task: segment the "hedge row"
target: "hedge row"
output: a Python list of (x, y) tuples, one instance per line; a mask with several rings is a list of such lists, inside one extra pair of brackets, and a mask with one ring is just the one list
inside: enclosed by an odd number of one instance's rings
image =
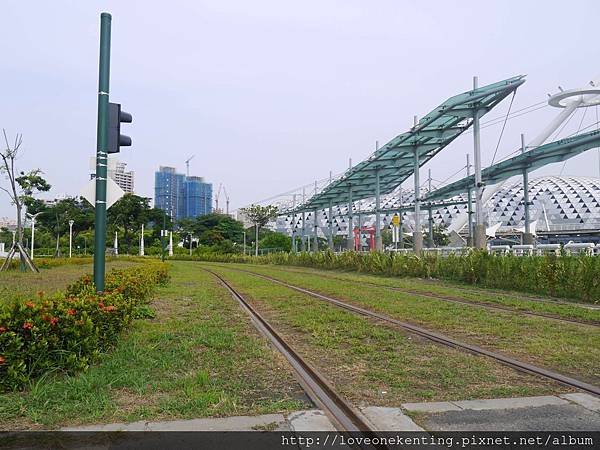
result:
[(65, 294), (47, 296), (40, 291), (36, 298), (9, 301), (0, 305), (0, 391), (20, 388), (30, 380), (52, 371), (74, 372), (87, 369), (103, 352), (116, 343), (119, 334), (130, 322), (137, 309), (148, 301), (157, 285), (166, 283), (169, 278), (166, 264), (153, 262), (121, 270), (113, 270), (106, 275), (106, 292), (96, 294), (91, 275), (86, 275), (68, 287)]
[(591, 303), (600, 303), (600, 257), (588, 256), (558, 256), (554, 255), (521, 257), (494, 255), (484, 251), (474, 251), (467, 254), (444, 257), (433, 255), (418, 256), (402, 254), (373, 252), (368, 253), (346, 252), (339, 254), (326, 251), (318, 253), (279, 253), (256, 257), (252, 256), (207, 254), (194, 258), (176, 258), (219, 262), (273, 264), (301, 266), (325, 269), (347, 270), (378, 275), (443, 279), (487, 287), (519, 291), (566, 298), (572, 298)]
[[(41, 269), (47, 269), (67, 265), (91, 265), (93, 262), (93, 256), (73, 256), (72, 258), (64, 257), (57, 258), (51, 257), (37, 257), (33, 260), (36, 266)], [(106, 256), (106, 262), (119, 261), (128, 261), (139, 262), (145, 260), (141, 257), (130, 255), (123, 255), (119, 256)], [(10, 268), (14, 269), (18, 268), (19, 262), (18, 258), (13, 258)], [(4, 260), (0, 260), (1, 263)]]

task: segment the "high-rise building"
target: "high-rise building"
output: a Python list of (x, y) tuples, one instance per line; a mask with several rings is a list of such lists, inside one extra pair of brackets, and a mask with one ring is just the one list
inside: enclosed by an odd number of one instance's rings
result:
[(191, 176), (185, 178), (184, 187), (185, 217), (196, 217), (202, 215), (209, 214), (212, 210), (212, 184), (208, 183), (205, 183), (202, 177)]
[[(115, 158), (108, 158), (108, 177), (114, 180), (119, 187), (126, 193), (134, 193), (134, 171), (126, 171), (127, 164), (122, 162)], [(90, 169), (94, 172), (90, 174), (90, 179), (95, 179), (96, 158), (92, 157), (90, 160)]]
[(155, 173), (155, 186), (154, 207), (165, 210), (173, 220), (177, 220), (204, 215), (212, 212), (212, 184), (204, 182), (203, 178), (194, 176), (186, 176), (176, 172), (176, 168), (161, 166)]

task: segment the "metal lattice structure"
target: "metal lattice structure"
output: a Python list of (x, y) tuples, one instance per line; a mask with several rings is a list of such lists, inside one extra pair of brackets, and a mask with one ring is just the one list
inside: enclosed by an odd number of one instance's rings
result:
[[(600, 229), (600, 179), (587, 177), (557, 176), (545, 176), (532, 179), (529, 185), (531, 215), (538, 231), (556, 232), (577, 230), (588, 231)], [(485, 210), (486, 224), (490, 226), (500, 223), (499, 232), (507, 232), (523, 227), (525, 218), (523, 184), (518, 181), (506, 185), (492, 196)], [(394, 214), (400, 213), (404, 230), (410, 232), (414, 231), (414, 213), (412, 206), (414, 199), (414, 191), (403, 189), (401, 196), (398, 189), (381, 198), (382, 227), (389, 227)], [(467, 211), (467, 196), (462, 194), (449, 203), (432, 205), (432, 216), (434, 224), (445, 228), (451, 225), (454, 220)], [(361, 225), (372, 227), (375, 223), (375, 198), (370, 198), (355, 202), (353, 206), (355, 216), (361, 215)], [(332, 222), (335, 234), (346, 235), (348, 231), (346, 218), (349, 210), (346, 205), (339, 205), (333, 208)], [(303, 224), (299, 215), (290, 214), (279, 218), (276, 225), (276, 230), (291, 234), (293, 228), (298, 234)], [(329, 221), (327, 209), (317, 210), (317, 228), (320, 236), (326, 237)], [(314, 228), (314, 211), (306, 216), (306, 235), (312, 235)], [(425, 209), (422, 213), (422, 220), (428, 216)], [(400, 206), (400, 197), (404, 200)]]
[[(482, 181), (487, 184), (495, 184), (508, 179), (516, 175), (520, 175), (525, 171), (531, 171), (548, 164), (565, 161), (585, 151), (600, 146), (600, 131), (591, 132), (542, 145), (519, 155), (488, 167), (482, 170)], [(475, 185), (475, 179), (473, 175), (449, 184), (433, 191), (424, 197), (424, 201), (437, 201), (450, 198), (458, 194), (466, 193), (469, 189), (473, 189)]]
[(344, 203), (357, 199), (363, 199), (389, 193), (415, 173), (415, 168), (425, 164), (472, 125), (474, 111), (478, 111), (479, 118), (488, 112), (525, 82), (524, 76), (518, 76), (468, 91), (450, 98), (421, 119), (408, 131), (399, 135), (377, 150), (366, 160), (349, 169), (339, 178), (333, 181), (305, 202), (283, 213), (310, 211)]

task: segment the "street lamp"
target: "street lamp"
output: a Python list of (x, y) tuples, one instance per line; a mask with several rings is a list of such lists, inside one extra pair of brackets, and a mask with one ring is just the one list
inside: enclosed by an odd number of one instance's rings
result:
[(69, 232), (69, 258), (72, 258), (72, 234), (74, 222), (74, 220), (69, 220), (69, 227), (70, 231)]
[(189, 251), (190, 256), (192, 256), (192, 233), (189, 233), (190, 244)]
[(42, 212), (37, 212), (39, 213), (33, 214), (27, 213), (27, 216), (29, 216), (31, 221), (31, 247), (30, 256), (33, 261), (34, 257), (34, 241), (35, 227), (36, 219), (38, 215), (42, 214)]

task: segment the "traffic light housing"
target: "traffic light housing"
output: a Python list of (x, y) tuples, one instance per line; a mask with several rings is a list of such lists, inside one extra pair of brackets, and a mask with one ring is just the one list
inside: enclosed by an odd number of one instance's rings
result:
[(117, 103), (109, 103), (109, 127), (108, 149), (107, 153), (120, 153), (120, 146), (132, 146), (132, 139), (128, 136), (120, 134), (120, 123), (132, 123), (132, 115), (126, 112), (121, 110), (121, 105)]

